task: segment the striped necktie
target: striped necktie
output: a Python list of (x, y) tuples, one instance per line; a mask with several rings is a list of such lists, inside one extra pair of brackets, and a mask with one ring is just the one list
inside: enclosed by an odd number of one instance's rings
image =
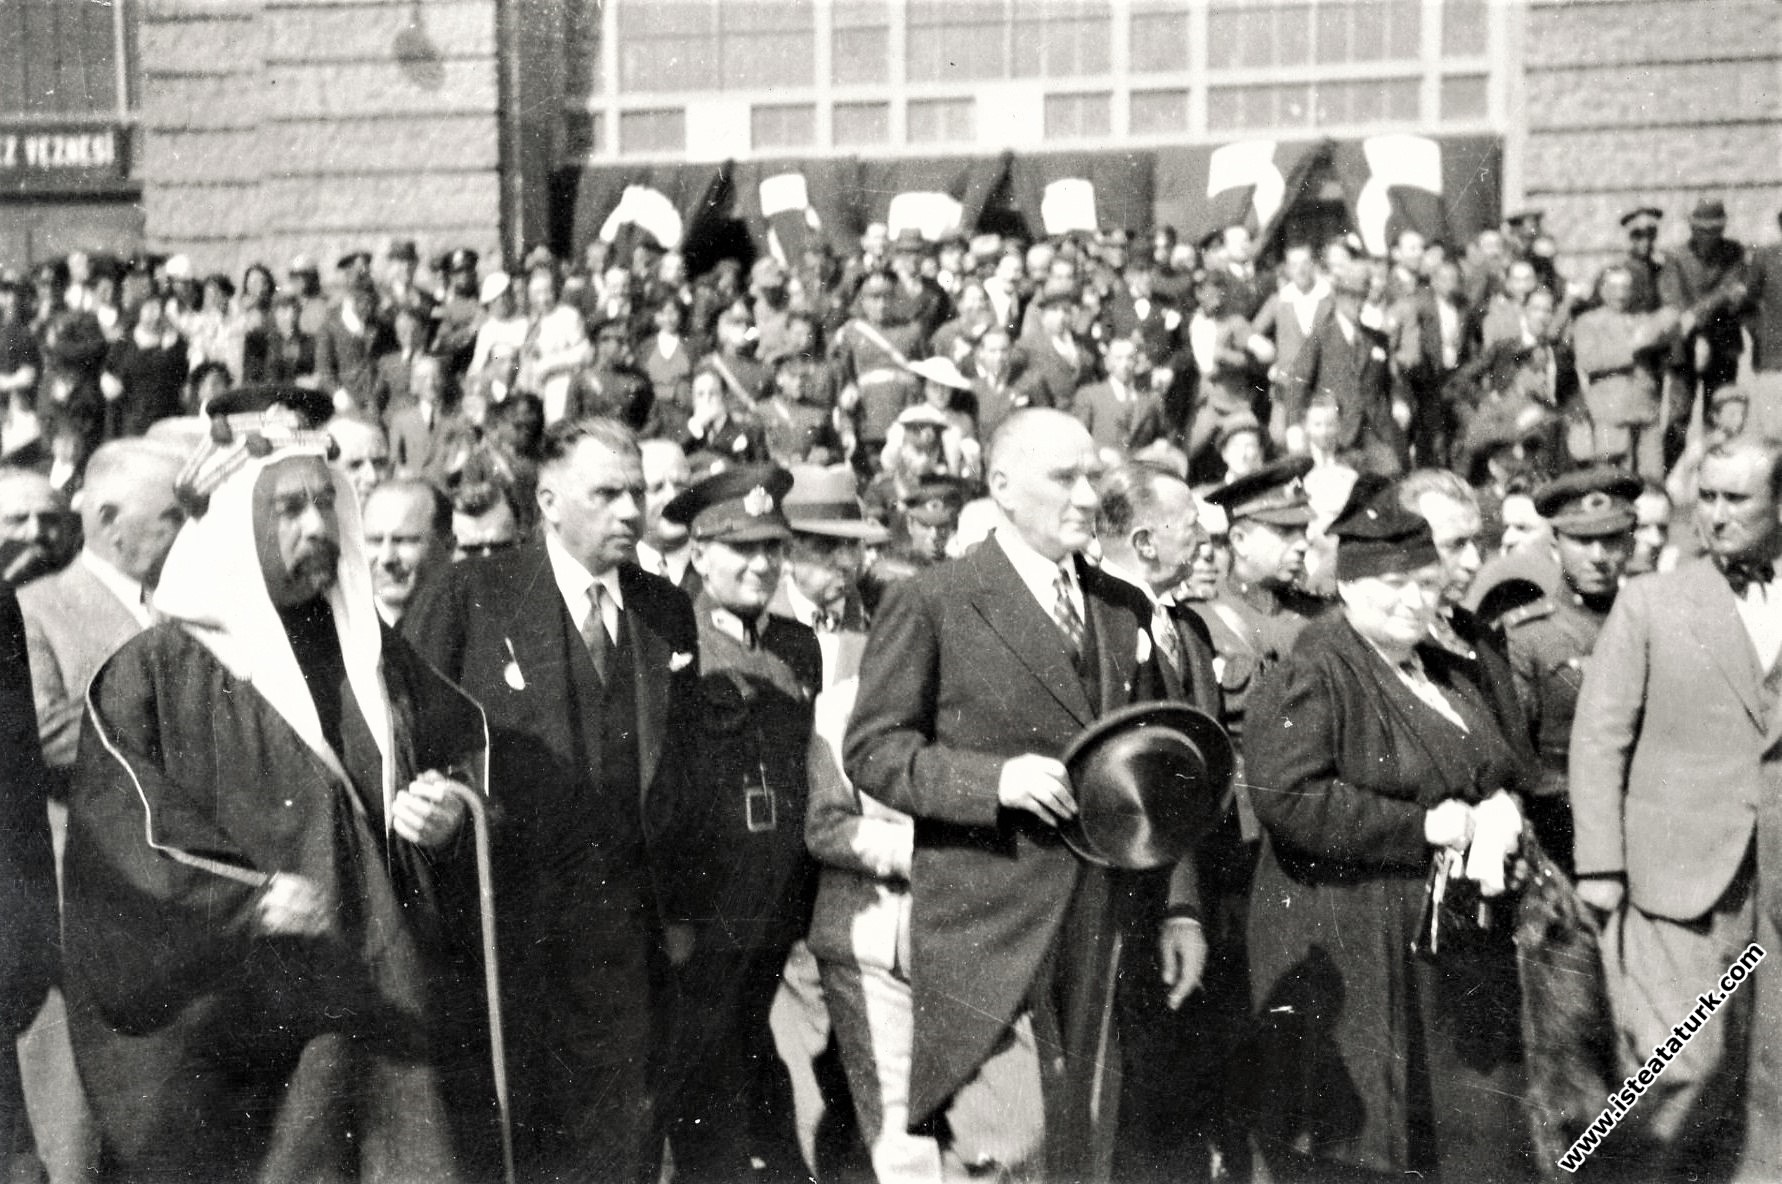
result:
[(1057, 573), (1054, 583), (1055, 598), (1052, 615), (1065, 636), (1073, 663), (1081, 660), (1085, 638), (1084, 623), (1071, 595), (1070, 581), (1062, 567)]

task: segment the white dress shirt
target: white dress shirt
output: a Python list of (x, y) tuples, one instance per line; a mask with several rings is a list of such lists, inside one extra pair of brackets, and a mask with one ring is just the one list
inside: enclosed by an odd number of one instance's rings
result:
[(1753, 583), (1746, 587), (1743, 595), (1735, 597), (1737, 611), (1754, 648), (1760, 671), (1767, 675), (1782, 652), (1782, 578), (1765, 584)]
[(678, 587), (683, 579), (690, 564), (691, 545), (686, 543), (672, 552), (663, 552), (648, 542), (639, 541), (636, 546), (638, 563), (644, 570), (667, 579)]
[(578, 629), (589, 613), (592, 603), (592, 590), (595, 583), (601, 583), (607, 594), (602, 605), (602, 620), (609, 638), (616, 641), (619, 635), (619, 620), (624, 608), (617, 567), (610, 568), (597, 577), (571, 556), (553, 532), (546, 531), (545, 544), (553, 576), (574, 623)]
[(1047, 616), (1055, 620), (1056, 594), (1056, 581), (1060, 572), (1064, 573), (1072, 602), (1079, 619), (1086, 621), (1084, 599), (1072, 556), (1067, 556), (1064, 561), (1055, 563), (1033, 549), (1011, 528), (998, 528), (992, 535), (1010, 560), (1017, 573)]

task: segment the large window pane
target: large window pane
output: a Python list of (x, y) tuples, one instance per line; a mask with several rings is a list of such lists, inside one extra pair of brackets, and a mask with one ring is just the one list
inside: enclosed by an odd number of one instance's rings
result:
[(889, 141), (889, 105), (885, 103), (838, 103), (833, 107), (832, 118), (833, 141), (836, 146), (856, 146), (882, 144)]
[(781, 86), (810, 86), (813, 82), (812, 34), (808, 31), (794, 33), (781, 31), (761, 33), (736, 33), (727, 31), (724, 36), (723, 86), (728, 89), (757, 89)]
[(0, 0), (0, 114), (36, 116), (114, 114), (118, 107), (114, 12), (110, 4), (57, 0)]
[(912, 143), (929, 143), (969, 141), (975, 138), (975, 120), (974, 101), (968, 98), (935, 100), (913, 100), (908, 103), (906, 115), (908, 141)]
[(1069, 77), (1107, 73), (1110, 64), (1111, 15), (1105, 2), (1082, 0), (1071, 4), (1055, 2), (1030, 6), (1016, 5), (1013, 25), (1014, 77)]
[(1044, 115), (1045, 133), (1048, 139), (1066, 139), (1105, 136), (1110, 132), (1110, 96), (1104, 93), (1090, 94), (1048, 95), (1044, 101)]
[(1487, 52), (1489, 11), (1487, 0), (1446, 0), (1442, 7), (1442, 50), (1445, 55), (1454, 56), (1482, 55)]
[(686, 146), (685, 127), (685, 113), (683, 109), (667, 109), (663, 110), (622, 112), (619, 119), (620, 149), (624, 154), (667, 153), (683, 152)]
[(839, 85), (885, 83), (889, 78), (889, 29), (881, 27), (838, 28), (834, 30), (832, 45), (832, 83)]
[(808, 104), (788, 105), (757, 105), (751, 111), (751, 144), (754, 149), (801, 148), (815, 144), (815, 106)]
[(1133, 72), (1178, 72), (1188, 69), (1188, 18), (1185, 12), (1167, 11), (1152, 13), (1134, 13), (1130, 20), (1129, 58)]
[(1184, 89), (1135, 91), (1130, 96), (1129, 124), (1134, 135), (1161, 134), (1186, 130), (1188, 121), (1188, 92)]
[(1472, 119), (1482, 119), (1488, 115), (1488, 96), (1487, 79), (1479, 76), (1453, 76), (1442, 79), (1440, 117), (1445, 120)]
[(714, 38), (677, 36), (620, 42), (620, 73), (622, 90), (638, 92), (714, 89), (717, 83), (716, 42)]

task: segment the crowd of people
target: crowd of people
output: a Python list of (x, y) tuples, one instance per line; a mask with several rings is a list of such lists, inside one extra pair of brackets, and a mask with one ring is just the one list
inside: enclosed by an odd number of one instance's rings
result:
[[(1708, 197), (1664, 250), (1660, 209), (1628, 211), (1626, 257), (1575, 275), (1532, 210), (1452, 244), (1403, 228), (1380, 259), (1353, 237), (1261, 245), (1240, 225), (1193, 243), (1117, 230), (1028, 241), (869, 229), (844, 256), (815, 238), (795, 258), (719, 259), (701, 275), (648, 236), (488, 268), (468, 249), (423, 262), (412, 241), (342, 257), (328, 292), (312, 259), (203, 277), (185, 257), (75, 255), (0, 279), (0, 610), (7, 926), (0, 999), (20, 1052), (0, 1074), (0, 1115), (14, 1160), (45, 1179), (764, 1180), (1542, 1179), (1625, 1076), (1674, 1039), (1668, 1070), (1598, 1154), (1608, 1179), (1782, 1176), (1782, 1002), (1763, 970), (1692, 1040), (1671, 1033), (1751, 942), (1782, 944), (1766, 876), (1778, 834), (1782, 584), (1782, 243), (1745, 248)], [(1180, 705), (1218, 802), (1203, 835), (1160, 867), (1122, 868), (1070, 839), (1086, 791), (1067, 762), (1087, 729), (1151, 700)], [(1582, 971), (1540, 973), (1561, 938), (1587, 950)]]

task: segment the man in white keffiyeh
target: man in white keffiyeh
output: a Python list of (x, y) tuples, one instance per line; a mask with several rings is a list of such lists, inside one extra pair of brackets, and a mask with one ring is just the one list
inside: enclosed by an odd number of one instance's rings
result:
[(73, 1045), (99, 1121), (107, 1178), (449, 1180), (476, 1173), (488, 1108), (468, 1067), (481, 1047), (472, 992), (461, 989), (460, 931), (475, 932), (447, 907), (461, 876), (455, 843), (464, 810), (444, 782), (481, 779), (481, 712), (378, 622), (351, 486), (325, 462), (332, 441), (257, 410), (216, 415), (210, 442), (182, 473), (183, 492), (198, 510), (175, 541), (153, 601), (161, 622), (127, 644), (94, 678), (71, 805), (65, 943)]

